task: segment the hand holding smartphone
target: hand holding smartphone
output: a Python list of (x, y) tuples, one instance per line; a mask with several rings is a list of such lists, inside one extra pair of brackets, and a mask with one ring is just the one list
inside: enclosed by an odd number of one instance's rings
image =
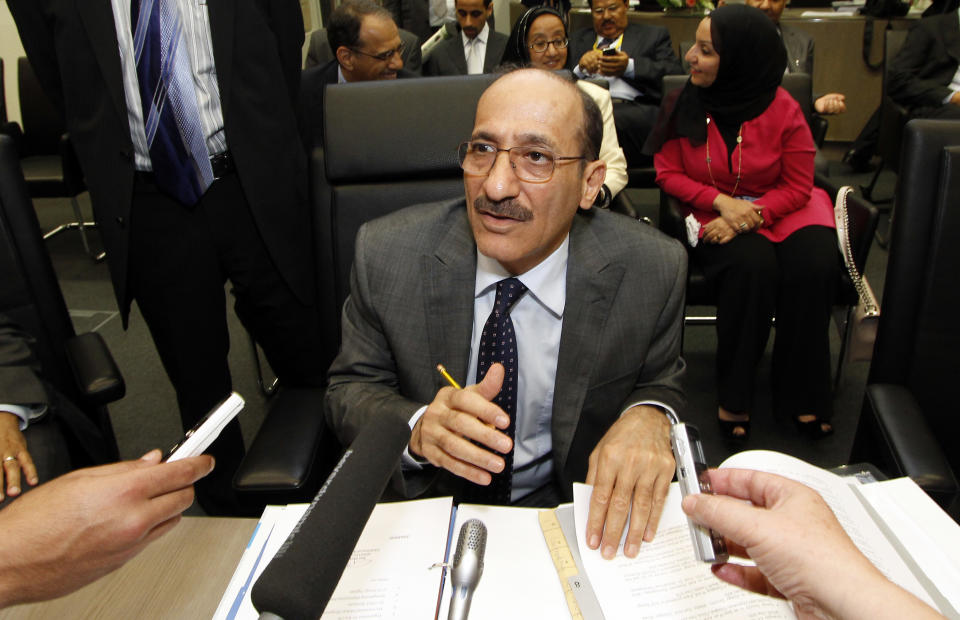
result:
[(236, 415), (243, 409), (245, 402), (239, 394), (233, 392), (216, 406), (195, 426), (186, 432), (180, 440), (165, 453), (163, 461), (170, 462), (202, 454)]
[[(677, 471), (677, 477), (683, 498), (690, 494), (703, 493), (713, 494), (707, 470), (708, 469), (699, 436), (699, 432), (696, 427), (682, 423), (676, 423), (671, 428), (671, 440)], [(721, 563), (729, 560), (724, 538), (714, 531), (694, 523), (688, 518), (688, 522), (697, 558), (702, 562)]]

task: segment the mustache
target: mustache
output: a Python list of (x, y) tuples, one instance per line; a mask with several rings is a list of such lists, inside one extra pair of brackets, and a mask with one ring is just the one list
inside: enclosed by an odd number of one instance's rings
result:
[(505, 199), (501, 201), (492, 201), (484, 196), (478, 196), (474, 201), (474, 207), (477, 211), (487, 213), (495, 216), (504, 217), (521, 221), (528, 221), (532, 219), (533, 215), (532, 211), (521, 205), (513, 198)]

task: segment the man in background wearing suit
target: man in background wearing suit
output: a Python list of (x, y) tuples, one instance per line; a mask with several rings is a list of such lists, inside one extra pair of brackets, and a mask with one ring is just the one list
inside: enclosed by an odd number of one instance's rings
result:
[(594, 28), (584, 28), (573, 34), (570, 41), (570, 58), (577, 64), (573, 71), (579, 78), (596, 77), (608, 80), (618, 138), (628, 163), (628, 167), (651, 165), (651, 158), (642, 154), (642, 149), (647, 137), (655, 123), (662, 94), (662, 77), (667, 74), (679, 74), (683, 72), (671, 42), (669, 32), (663, 27), (628, 23), (628, 0), (590, 0)]
[(960, 18), (955, 10), (950, 12), (921, 19), (911, 30), (893, 61), (890, 69), (888, 94), (898, 103), (906, 107), (911, 118), (921, 117), (930, 118), (960, 119), (960, 34)]
[[(746, 0), (746, 4), (762, 11), (776, 24), (788, 55), (787, 73), (805, 73), (813, 79), (814, 63), (814, 39), (803, 30), (781, 23), (780, 18), (789, 0)], [(845, 96), (840, 93), (829, 93), (822, 95), (814, 95), (813, 102), (814, 108), (818, 114), (825, 115), (841, 114), (846, 111)]]
[(346, 0), (331, 13), (327, 29), (327, 36), (334, 59), (325, 65), (312, 67), (302, 72), (300, 113), (302, 129), (308, 152), (315, 146), (322, 146), (324, 133), (323, 122), (326, 86), (352, 82), (417, 77), (405, 69), (402, 57), (406, 46), (390, 13), (372, 0)]
[[(682, 407), (680, 347), (687, 259), (680, 245), (639, 222), (604, 211), (589, 210), (604, 180), (605, 165), (598, 155), (603, 123), (595, 104), (566, 79), (549, 71), (526, 69), (506, 74), (489, 87), (478, 104), (472, 138), (459, 147), (467, 199), (415, 206), (367, 224), (358, 232), (350, 295), (343, 308), (341, 351), (331, 367), (326, 403), (327, 420), (346, 445), (366, 426), (391, 415), (409, 422), (413, 434), (392, 488), (404, 497), (451, 494), (463, 501), (547, 507), (571, 499), (574, 480), (593, 484), (587, 543), (612, 558), (632, 507), (625, 553), (635, 557), (642, 540), (652, 540), (674, 468), (666, 412)], [(451, 388), (435, 368), (441, 361), (466, 389)]]
[[(60, 107), (85, 174), (125, 326), (133, 299), (143, 314), (177, 396), (183, 427), (189, 429), (231, 390), (224, 283), (232, 280), (237, 315), (266, 353), (269, 363), (285, 385), (320, 385), (325, 371), (317, 366), (319, 344), (305, 158), (299, 136), (296, 111), (304, 30), (300, 4), (295, 0), (210, 0), (197, 4), (167, 0), (100, 0), (72, 3), (55, 0), (9, 0), (9, 5), (32, 65), (51, 100)], [(244, 513), (230, 484), (244, 451), (239, 423), (233, 421), (211, 448), (219, 467), (198, 486), (198, 501), (209, 514)]]
[[(304, 68), (308, 69), (320, 65), (326, 65), (334, 58), (327, 35), (326, 29), (319, 29), (311, 33), (307, 56), (305, 62)], [(416, 34), (402, 28), (398, 28), (398, 33), (403, 45), (402, 60), (404, 69), (415, 74), (420, 74), (422, 66), (421, 43)]]
[(456, 16), (461, 35), (440, 42), (434, 48), (424, 66), (424, 74), (429, 76), (491, 73), (500, 64), (508, 40), (507, 36), (492, 29), (488, 22), (493, 12), (492, 0), (455, 0)]

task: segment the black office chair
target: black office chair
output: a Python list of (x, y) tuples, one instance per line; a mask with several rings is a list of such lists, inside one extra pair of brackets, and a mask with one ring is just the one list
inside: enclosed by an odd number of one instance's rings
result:
[[(318, 272), (318, 298), (326, 357), (318, 362), (328, 367), (340, 348), (340, 312), (348, 293), (356, 232), (363, 223), (409, 205), (463, 196), (463, 176), (456, 157), (457, 144), (471, 135), (477, 100), (495, 76), (480, 75), (353, 83), (328, 87), (325, 108), (325, 147), (314, 152), (311, 161), (311, 198), (315, 224)], [(289, 391), (281, 389), (235, 478), (234, 487), (241, 493), (303, 501), (309, 499), (339, 455), (339, 443), (322, 428), (322, 390), (296, 392), (297, 404), (292, 414), (283, 403)]]
[(956, 519), (960, 522), (960, 454), (955, 445), (960, 428), (960, 418), (954, 390), (958, 373), (957, 353), (960, 349), (960, 327), (954, 314), (960, 299), (956, 273), (960, 270), (960, 207), (960, 121), (913, 120), (907, 123), (904, 133), (898, 193), (894, 203), (898, 218), (892, 232), (880, 321), (863, 407), (849, 462), (871, 462), (890, 477), (909, 476)]
[(16, 141), (23, 171), (31, 198), (70, 198), (75, 220), (59, 225), (44, 233), (44, 239), (48, 239), (68, 230), (78, 230), (86, 253), (99, 261), (105, 256), (102, 252), (93, 254), (87, 234), (87, 228), (95, 228), (95, 223), (84, 221), (77, 198), (86, 188), (84, 178), (61, 116), (44, 92), (27, 58), (21, 56), (18, 60), (18, 82), (22, 127), (15, 123), (6, 123), (2, 132), (12, 136)]
[[(905, 41), (908, 34), (908, 30), (885, 30), (885, 48), (882, 78), (882, 96), (879, 114), (879, 127), (877, 141), (877, 153), (880, 157), (881, 161), (868, 185), (861, 189), (868, 200), (875, 201), (874, 190), (881, 173), (888, 168), (898, 174), (901, 157), (901, 149), (903, 129), (909, 117), (907, 108), (893, 100), (889, 95), (889, 71), (892, 62)], [(886, 245), (886, 240), (882, 239), (882, 244)]]
[(124, 382), (100, 335), (96, 333), (76, 335), (38, 225), (37, 219), (20, 166), (20, 160), (12, 138), (0, 135), (0, 275), (0, 312), (14, 320), (22, 329), (36, 338), (35, 349), (43, 371), (43, 378), (88, 417), (99, 433), (98, 445), (82, 446), (68, 440), (73, 466), (83, 466), (118, 459), (118, 452), (106, 406), (122, 397), (125, 391)]

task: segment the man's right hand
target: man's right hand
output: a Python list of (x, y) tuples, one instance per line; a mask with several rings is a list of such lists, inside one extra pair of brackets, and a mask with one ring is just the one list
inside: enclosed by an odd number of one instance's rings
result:
[(602, 51), (593, 49), (584, 53), (578, 62), (580, 69), (586, 73), (594, 75), (599, 73), (600, 69), (600, 61), (602, 57)]
[(0, 606), (48, 599), (64, 595), (116, 569), (179, 522), (181, 513), (193, 503), (193, 483), (208, 474), (214, 467), (213, 459), (207, 454), (162, 464), (160, 450), (154, 450), (140, 459), (77, 470), (50, 481), (27, 493), (0, 512), (0, 595)]
[(481, 485), (487, 485), (492, 481), (491, 473), (499, 473), (505, 466), (504, 459), (490, 450), (505, 454), (512, 448), (511, 438), (496, 429), (506, 430), (509, 425), (509, 416), (491, 400), (499, 393), (504, 377), (504, 367), (498, 363), (492, 365), (480, 383), (458, 390), (451, 387), (442, 388), (413, 428), (409, 446), (411, 453), (426, 459), (432, 464)]
[(955, 91), (951, 97), (949, 101), (950, 104), (955, 105), (960, 105), (960, 91)]

